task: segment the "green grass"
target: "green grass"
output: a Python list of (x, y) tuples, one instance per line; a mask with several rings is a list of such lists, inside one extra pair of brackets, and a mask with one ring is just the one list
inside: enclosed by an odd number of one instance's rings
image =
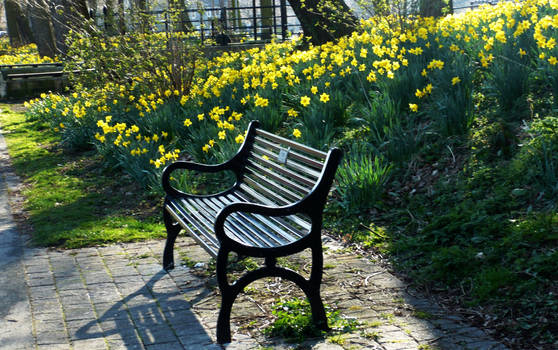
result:
[[(326, 332), (320, 330), (313, 324), (310, 303), (305, 299), (294, 298), (287, 300), (278, 300), (273, 306), (272, 312), (276, 319), (270, 325), (263, 329), (264, 334), (271, 337), (284, 337), (288, 342), (295, 343), (300, 343), (307, 339), (319, 337), (326, 335)], [(333, 310), (327, 305), (325, 305), (326, 315), (328, 320), (328, 324), (332, 330), (327, 338), (332, 342), (340, 345), (344, 338), (342, 334), (350, 333), (359, 329), (360, 324), (356, 319), (343, 317), (338, 310)]]
[(160, 223), (157, 199), (148, 197), (143, 189), (138, 188), (130, 178), (112, 169), (104, 168), (98, 156), (86, 153), (76, 154), (69, 154), (60, 148), (57, 135), (50, 131), (46, 125), (27, 121), (22, 112), (12, 112), (20, 109), (19, 105), (1, 105), (0, 123), (15, 171), (21, 178), (23, 183), (24, 209), (29, 215), (28, 223), (32, 226), (32, 240), (35, 245), (74, 248), (118, 242), (125, 242), (164, 237), (164, 228)]

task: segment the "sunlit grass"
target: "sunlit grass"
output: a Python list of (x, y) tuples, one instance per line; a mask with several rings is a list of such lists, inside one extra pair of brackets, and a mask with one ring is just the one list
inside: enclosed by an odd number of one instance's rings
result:
[(104, 168), (99, 157), (92, 154), (65, 154), (57, 145), (58, 137), (44, 125), (26, 121), (22, 113), (11, 112), (10, 106), (1, 105), (0, 124), (8, 146), (11, 159), (16, 172), (23, 180), (24, 209), (29, 212), (29, 222), (33, 228), (32, 237), (34, 245), (58, 246), (73, 248), (117, 242), (123, 242), (162, 237), (165, 232), (159, 221), (159, 211), (154, 212), (155, 204), (152, 199), (146, 197), (144, 191), (137, 188), (129, 177)]

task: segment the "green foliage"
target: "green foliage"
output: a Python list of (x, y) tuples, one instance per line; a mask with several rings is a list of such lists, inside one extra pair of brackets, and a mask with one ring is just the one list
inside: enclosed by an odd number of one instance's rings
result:
[(496, 97), (501, 113), (502, 118), (507, 121), (516, 121), (526, 116), (529, 111), (526, 99), (529, 91), (529, 80), (530, 70), (526, 63), (526, 59), (522, 59), (518, 52), (518, 48), (515, 43), (506, 43), (501, 50), (501, 56), (496, 64), (492, 64), (489, 74), (489, 79), (486, 85), (488, 92)]
[(412, 314), (415, 317), (426, 320), (434, 319), (437, 317), (432, 314), (426, 311), (416, 310), (414, 310)]
[(469, 57), (460, 55), (456, 57), (448, 57), (447, 62), (451, 62), (450, 68), (433, 72), (431, 80), (436, 87), (431, 96), (433, 103), (431, 104), (429, 117), (432, 117), (438, 125), (438, 129), (443, 137), (458, 135), (462, 135), (468, 133), (473, 123), (473, 102), (472, 98), (473, 88), (472, 73), (473, 71)]
[(264, 334), (274, 337), (282, 337), (291, 342), (300, 342), (306, 339), (321, 336), (323, 332), (314, 325), (312, 321), (310, 305), (307, 301), (299, 299), (295, 299), (288, 301), (281, 301), (274, 306), (273, 315), (278, 318), (268, 327), (264, 329)]
[[(410, 232), (396, 237), (389, 247), (396, 255), (396, 261), (419, 281), (444, 288), (451, 293), (461, 290), (469, 291), (461, 300), (468, 305), (490, 305), (497, 314), (504, 313), (512, 306), (522, 323), (509, 325), (514, 331), (527, 337), (548, 337), (553, 331), (554, 316), (549, 314), (547, 299), (558, 276), (552, 267), (557, 258), (555, 247), (558, 242), (558, 224), (554, 197), (546, 197), (526, 169), (534, 165), (533, 158), (524, 156), (530, 145), (525, 145), (511, 161), (501, 160), (493, 163), (471, 164), (468, 172), (462, 174), (454, 181), (438, 184), (437, 195), (433, 200), (421, 195), (410, 209), (419, 219), (429, 221), (415, 232)], [(527, 334), (528, 330), (538, 322), (538, 335)], [(542, 323), (535, 320), (537, 314), (546, 321)], [(552, 134), (552, 127), (545, 132)]]
[(341, 196), (342, 200), (342, 206), (349, 210), (354, 211), (370, 208), (381, 198), (385, 185), (389, 179), (391, 167), (382, 157), (376, 157), (372, 158), (371, 154), (364, 149), (357, 149), (355, 146), (348, 155), (346, 160), (337, 172), (337, 178), (339, 182), (339, 186), (337, 189)]
[(173, 176), (170, 183), (176, 188), (184, 192), (198, 195), (218, 193), (232, 187), (236, 181), (236, 177), (233, 173), (229, 171), (214, 173), (205, 173), (186, 171), (177, 170), (173, 172)]
[(533, 195), (537, 192), (543, 195), (555, 205), (558, 194), (558, 117), (550, 116), (545, 118), (533, 121), (528, 127), (526, 131), (529, 136), (511, 165), (515, 175), (521, 178), (531, 186), (530, 191)]
[[(194, 34), (186, 34), (171, 27), (168, 33), (140, 33), (133, 31), (123, 34), (110, 36), (104, 31), (98, 30), (85, 33), (71, 33), (68, 39), (69, 45), (68, 56), (73, 59), (67, 64), (70, 71), (78, 68), (84, 72), (72, 76), (72, 80), (78, 87), (105, 86), (112, 84), (118, 84), (145, 89), (144, 91), (177, 91), (179, 95), (187, 94), (190, 90), (196, 66), (203, 57), (201, 42)], [(145, 80), (149, 85), (141, 84)], [(132, 18), (133, 21), (139, 20)]]
[[(413, 120), (405, 118), (401, 111), (401, 103), (397, 102), (389, 94), (381, 93), (378, 91), (371, 91), (367, 105), (352, 104), (350, 109), (351, 123), (358, 125), (366, 131), (361, 138), (369, 142), (371, 148), (378, 154), (384, 155), (389, 160), (395, 162), (402, 162), (406, 161), (420, 149), (424, 137), (423, 130), (415, 124)], [(349, 137), (347, 142), (353, 142)]]
[(474, 288), (471, 295), (479, 302), (486, 301), (487, 299), (494, 298), (505, 293), (508, 287), (517, 283), (517, 276), (511, 271), (504, 267), (498, 266), (485, 268), (477, 274), (474, 283)]
[[(281, 300), (274, 304), (272, 313), (276, 318), (272, 324), (263, 330), (264, 334), (273, 337), (282, 337), (291, 342), (301, 342), (309, 338), (313, 338), (322, 336), (326, 333), (317, 328), (312, 322), (311, 309), (309, 302), (304, 299), (295, 298), (288, 300)], [(354, 331), (359, 325), (357, 320), (350, 318), (346, 318), (340, 315), (339, 311), (335, 311), (326, 305), (326, 314), (329, 326), (337, 332), (344, 333)]]

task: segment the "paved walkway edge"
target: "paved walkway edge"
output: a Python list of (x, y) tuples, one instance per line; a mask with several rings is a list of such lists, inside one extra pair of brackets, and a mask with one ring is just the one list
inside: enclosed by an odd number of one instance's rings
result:
[(8, 189), (14, 189), (18, 182), (10, 167), (10, 162), (5, 141), (0, 129), (0, 165), (1, 169), (0, 176), (0, 286), (3, 286), (0, 290), (0, 343), (2, 348), (17, 349), (34, 349), (34, 338), (32, 332), (32, 321), (28, 291), (26, 287), (24, 270), (22, 262), (24, 254), (24, 240), (18, 231), (12, 217), (8, 194)]

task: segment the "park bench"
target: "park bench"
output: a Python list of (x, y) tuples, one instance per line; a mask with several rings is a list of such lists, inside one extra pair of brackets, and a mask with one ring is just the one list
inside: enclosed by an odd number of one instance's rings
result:
[[(243, 143), (238, 153), (225, 163), (214, 165), (207, 165), (183, 161), (173, 162), (162, 173), (162, 182), (166, 195), (164, 203), (164, 220), (167, 231), (167, 239), (164, 251), (163, 265), (166, 270), (174, 268), (173, 246), (179, 232), (183, 229), (207, 251), (216, 261), (216, 272), (222, 300), (217, 326), (217, 342), (230, 343), (230, 314), (235, 298), (250, 283), (264, 277), (279, 277), (292, 281), (302, 289), (310, 302), (314, 324), (324, 331), (328, 329), (326, 316), (320, 295), (320, 290), (323, 268), (323, 260), (321, 240), (322, 214), (342, 153), (339, 149), (334, 148), (325, 153), (260, 129), (257, 121), (252, 121), (249, 126)], [(231, 170), (236, 176), (236, 182), (230, 189), (213, 195), (198, 195), (186, 194), (170, 185), (170, 174), (177, 169), (213, 173)], [(312, 269), (308, 280), (293, 270), (277, 266), (277, 258), (294, 254), (308, 248), (312, 249)], [(245, 274), (233, 283), (228, 283), (227, 268), (232, 251), (239, 257), (251, 257), (264, 258), (263, 266)]]
[[(63, 63), (56, 62), (55, 63), (27, 64), (0, 65), (0, 98), (11, 98), (15, 99), (22, 98), (28, 98), (51, 91), (63, 91), (68, 85), (68, 73), (79, 74), (85, 70), (78, 69), (70, 71), (64, 71)], [(92, 71), (92, 69), (87, 69), (86, 71)]]

